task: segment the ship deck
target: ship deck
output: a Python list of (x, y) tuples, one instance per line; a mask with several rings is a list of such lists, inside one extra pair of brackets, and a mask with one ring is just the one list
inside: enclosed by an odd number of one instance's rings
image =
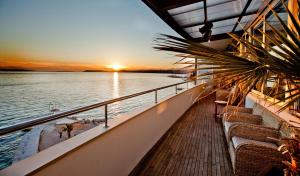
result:
[(192, 106), (171, 128), (138, 165), (132, 175), (170, 175), (174, 176), (179, 175), (233, 175), (233, 173), (225, 139), (222, 129), (222, 125), (213, 118), (214, 108), (214, 98), (212, 96)]

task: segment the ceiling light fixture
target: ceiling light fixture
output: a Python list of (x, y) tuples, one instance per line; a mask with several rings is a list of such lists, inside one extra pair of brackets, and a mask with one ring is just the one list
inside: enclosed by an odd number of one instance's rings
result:
[(212, 31), (213, 23), (208, 21), (209, 22), (205, 22), (204, 24), (205, 25), (200, 28), (199, 27), (199, 31), (202, 35), (202, 41), (210, 41)]

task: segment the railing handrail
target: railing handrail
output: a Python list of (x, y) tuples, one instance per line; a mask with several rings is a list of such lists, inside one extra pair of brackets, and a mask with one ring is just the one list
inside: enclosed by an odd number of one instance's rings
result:
[[(6, 127), (0, 129), (0, 136), (1, 136), (21, 130), (28, 128), (48, 122), (62, 118), (72, 115), (87, 111), (104, 106), (106, 106), (105, 110), (107, 110), (107, 105), (117, 102), (135, 97), (153, 92), (157, 92), (159, 90), (165, 89), (171, 87), (191, 82), (193, 82), (191, 79), (190, 81), (186, 81), (161, 87), (148, 90), (133, 94), (132, 94), (117, 98), (94, 104), (82, 107), (67, 111), (47, 116), (23, 122)], [(107, 117), (106, 115), (105, 124), (107, 127)], [(177, 94), (177, 89), (176, 92)], [(107, 111), (106, 114), (107, 116)]]

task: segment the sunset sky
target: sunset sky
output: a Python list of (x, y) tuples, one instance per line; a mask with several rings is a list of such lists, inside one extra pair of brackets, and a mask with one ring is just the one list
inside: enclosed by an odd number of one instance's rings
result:
[(102, 69), (116, 64), (129, 69), (149, 69), (156, 68), (167, 69), (172, 67), (176, 59), (169, 54), (156, 51), (152, 48), (153, 44), (153, 38), (159, 33), (178, 35), (157, 16), (140, 0), (34, 0), (0, 0), (0, 68), (20, 67), (29, 69), (42, 70), (71, 70)]

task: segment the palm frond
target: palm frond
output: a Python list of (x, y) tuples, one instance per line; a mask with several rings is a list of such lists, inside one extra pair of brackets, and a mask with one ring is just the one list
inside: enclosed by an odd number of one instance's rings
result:
[[(247, 52), (240, 55), (211, 48), (196, 42), (173, 36), (162, 34), (155, 40), (156, 44), (154, 48), (163, 51), (168, 51), (180, 54), (180, 56), (197, 59), (200, 66), (197, 70), (200, 70), (204, 73), (198, 74), (200, 78), (205, 76), (214, 75), (213, 85), (217, 85), (226, 82), (226, 85), (231, 85), (235, 86), (238, 93), (232, 100), (233, 101), (240, 99), (240, 104), (252, 89), (263, 90), (271, 79), (274, 84), (268, 94), (275, 96), (290, 95), (285, 97), (284, 104), (281, 110), (287, 108), (295, 102), (299, 100), (300, 96), (300, 41), (298, 31), (300, 31), (300, 25), (297, 20), (284, 3), (283, 6), (291, 18), (292, 24), (296, 30), (291, 29), (280, 17), (277, 12), (270, 7), (273, 14), (279, 22), (283, 29), (282, 32), (267, 22), (266, 24), (272, 32), (273, 36), (260, 30), (258, 31), (267, 37), (270, 44), (264, 42), (254, 35), (245, 30), (245, 32), (255, 43), (249, 41), (234, 34), (229, 34), (236, 42), (241, 44), (246, 48)], [(278, 91), (283, 80), (292, 85), (287, 90)], [(194, 65), (192, 62), (187, 62), (189, 68)]]

